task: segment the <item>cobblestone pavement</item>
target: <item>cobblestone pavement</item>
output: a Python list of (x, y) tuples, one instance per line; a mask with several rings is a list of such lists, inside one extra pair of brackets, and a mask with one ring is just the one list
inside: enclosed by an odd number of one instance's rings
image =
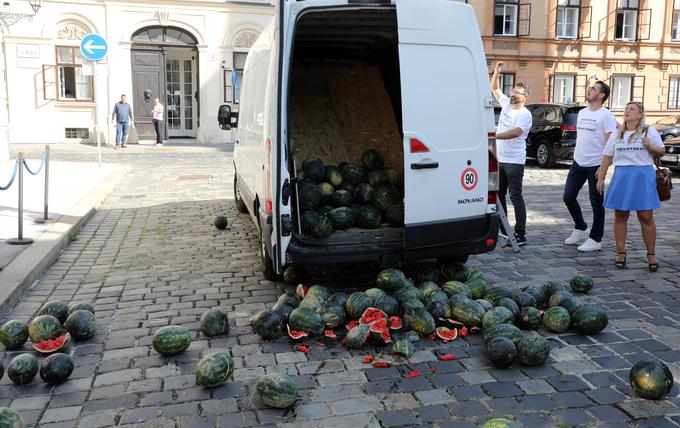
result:
[[(607, 308), (611, 322), (604, 333), (590, 338), (573, 334), (549, 335), (553, 348), (548, 364), (534, 369), (515, 365), (503, 371), (488, 367), (479, 335), (444, 344), (420, 340), (410, 365), (385, 369), (366, 368), (360, 357), (376, 349), (351, 352), (331, 343), (326, 349), (309, 340), (310, 353), (296, 352), (290, 341), (264, 342), (248, 327), (249, 315), (272, 304), (286, 286), (264, 280), (258, 269), (256, 230), (247, 216), (236, 215), (230, 190), (232, 175), (229, 152), (203, 153), (107, 154), (105, 159), (131, 162), (132, 170), (56, 262), (6, 317), (29, 320), (47, 299), (95, 303), (98, 328), (96, 337), (75, 347), (76, 370), (66, 383), (50, 388), (38, 378), (26, 387), (15, 387), (5, 375), (0, 382), (0, 405), (17, 409), (30, 425), (91, 428), (117, 425), (149, 427), (231, 427), (250, 426), (331, 427), (423, 426), (438, 427), (473, 427), (493, 416), (510, 416), (528, 427), (605, 426), (678, 427), (680, 412), (677, 386), (664, 401), (646, 401), (634, 397), (627, 381), (628, 368), (637, 361), (653, 356), (667, 362), (678, 379), (680, 284), (678, 273), (677, 202), (671, 202), (658, 212), (659, 243), (657, 251), (661, 268), (656, 274), (647, 273), (639, 228), (631, 218), (629, 269), (615, 270), (610, 215), (603, 252), (583, 254), (561, 244), (571, 228), (560, 197), (567, 167), (551, 170), (528, 169), (525, 181), (529, 215), (529, 245), (519, 255), (505, 249), (472, 259), (470, 264), (481, 268), (492, 283), (506, 285), (538, 284), (547, 279), (568, 279), (578, 271), (597, 277), (596, 287), (584, 299)], [(198, 316), (213, 306), (229, 311), (231, 330), (228, 336), (208, 340), (197, 333), (188, 351), (171, 358), (160, 357), (150, 346), (152, 332), (161, 326), (178, 323), (198, 332)], [(302, 398), (293, 411), (267, 409), (253, 392), (253, 385), (262, 374), (280, 370), (295, 377)], [(211, 391), (195, 387), (195, 362), (206, 352), (229, 349), (236, 363), (234, 381)], [(216, 231), (211, 220), (219, 213), (226, 213), (231, 223), (228, 231)], [(457, 361), (437, 361), (437, 353), (456, 353)], [(405, 379), (406, 371), (420, 369), (423, 376)], [(1, 354), (5, 367), (15, 353)], [(363, 284), (358, 280), (343, 283), (355, 286)]]

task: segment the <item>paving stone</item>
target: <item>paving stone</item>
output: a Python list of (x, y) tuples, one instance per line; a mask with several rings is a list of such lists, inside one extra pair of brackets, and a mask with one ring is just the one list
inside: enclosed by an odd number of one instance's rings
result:
[(521, 390), (511, 382), (496, 382), (492, 383), (486, 383), (481, 385), (482, 389), (492, 398), (509, 397), (520, 395), (523, 394)]
[(552, 385), (557, 391), (561, 392), (583, 390), (588, 389), (588, 385), (581, 380), (575, 376), (565, 375), (567, 376), (563, 376), (547, 378), (546, 381)]
[(516, 400), (513, 398), (496, 398), (485, 402), (486, 406), (495, 414), (512, 414), (521, 412), (523, 409), (522, 405)]
[(563, 410), (557, 410), (552, 412), (552, 416), (557, 420), (562, 423), (571, 426), (580, 426), (590, 424), (595, 420), (582, 409), (565, 409)]
[(418, 407), (421, 405), (412, 394), (408, 393), (396, 393), (384, 395), (381, 399), (381, 401), (386, 410), (393, 410), (408, 409)]
[(418, 420), (416, 416), (411, 411), (405, 410), (396, 410), (394, 411), (388, 411), (378, 412), (378, 418), (380, 422), (383, 427), (388, 427), (403, 426), (417, 424)]
[(123, 424), (133, 424), (137, 423), (146, 422), (155, 419), (159, 414), (160, 407), (153, 406), (155, 407), (145, 407), (127, 410), (123, 412), (118, 423)]
[(332, 413), (339, 416), (351, 414), (378, 410), (382, 408), (380, 401), (376, 397), (368, 396), (353, 398), (328, 403)]
[(321, 403), (317, 403), (313, 404), (307, 404), (296, 407), (296, 418), (300, 420), (309, 419), (318, 419), (325, 418), (330, 416), (330, 411), (329, 407), (325, 404)]
[(617, 404), (616, 407), (622, 410), (632, 418), (636, 420), (645, 418), (662, 417), (672, 414), (678, 414), (678, 408), (666, 401), (660, 401), (644, 400), (642, 401), (635, 401), (629, 402), (629, 401)]
[(336, 417), (329, 418), (321, 420), (318, 423), (320, 427), (329, 428), (345, 428), (350, 427), (373, 428), (380, 428), (381, 426), (375, 416), (370, 413), (362, 413), (358, 414)]
[(463, 386), (451, 389), (452, 394), (461, 401), (472, 400), (479, 400), (487, 397), (483, 390), (482, 390), (480, 386)]
[(627, 422), (631, 420), (627, 415), (620, 410), (614, 407), (606, 405), (597, 406), (584, 409), (592, 415), (596, 420), (601, 421), (607, 422), (616, 421), (625, 421)]
[(543, 410), (547, 411), (561, 407), (558, 403), (552, 400), (546, 395), (525, 395), (516, 398), (525, 407), (530, 410)]
[(521, 380), (516, 382), (516, 385), (526, 393), (530, 395), (535, 394), (548, 394), (556, 391), (549, 383), (542, 379), (528, 379), (526, 380)]
[(100, 412), (90, 415), (82, 417), (78, 423), (78, 428), (100, 428), (109, 427), (115, 425), (116, 411), (110, 410), (108, 411)]
[(585, 394), (593, 401), (599, 404), (611, 404), (623, 401), (626, 397), (622, 394), (616, 390), (612, 388), (599, 388), (593, 390), (585, 391)]
[(449, 413), (447, 406), (441, 405), (437, 405), (435, 406), (428, 406), (416, 408), (414, 409), (418, 417), (421, 422), (426, 423), (448, 419), (452, 416)]
[(431, 405), (449, 403), (454, 399), (446, 392), (448, 391), (441, 389), (434, 389), (432, 390), (427, 390), (414, 392), (416, 397), (423, 405)]
[(71, 407), (64, 407), (46, 410), (40, 420), (42, 424), (57, 422), (68, 421), (75, 420), (79, 415), (82, 409), (82, 406), (73, 406)]

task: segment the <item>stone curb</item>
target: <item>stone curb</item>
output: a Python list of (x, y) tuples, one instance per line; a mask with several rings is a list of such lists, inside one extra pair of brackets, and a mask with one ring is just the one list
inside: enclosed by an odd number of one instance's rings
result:
[(24, 293), (57, 259), (62, 251), (101, 205), (104, 200), (112, 191), (120, 180), (129, 170), (130, 166), (122, 166), (110, 174), (94, 189), (86, 195), (74, 206), (65, 213), (50, 227), (22, 252), (0, 272), (0, 315), (4, 315), (14, 306)]

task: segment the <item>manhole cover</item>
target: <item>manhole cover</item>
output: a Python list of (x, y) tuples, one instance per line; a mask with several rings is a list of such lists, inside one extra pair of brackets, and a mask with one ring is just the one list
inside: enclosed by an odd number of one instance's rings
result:
[(208, 175), (180, 175), (179, 178), (181, 180), (208, 180), (212, 178), (212, 176)]

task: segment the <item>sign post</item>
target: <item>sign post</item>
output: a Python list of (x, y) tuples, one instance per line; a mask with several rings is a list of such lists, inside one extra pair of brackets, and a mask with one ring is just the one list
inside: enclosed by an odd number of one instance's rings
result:
[(98, 163), (101, 168), (101, 130), (105, 128), (101, 122), (98, 105), (100, 99), (98, 95), (97, 74), (97, 62), (105, 58), (108, 51), (108, 44), (104, 38), (97, 34), (89, 34), (81, 40), (80, 49), (83, 56), (92, 62), (93, 68), (92, 72), (93, 76), (93, 81), (95, 105), (95, 120), (96, 124), (95, 128), (98, 151)]

